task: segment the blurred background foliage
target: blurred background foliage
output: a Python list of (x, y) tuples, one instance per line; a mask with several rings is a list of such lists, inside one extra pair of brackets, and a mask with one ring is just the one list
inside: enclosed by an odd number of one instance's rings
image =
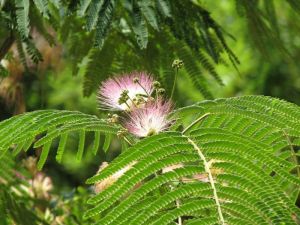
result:
[[(105, 113), (98, 111), (96, 99), (97, 88), (101, 82), (110, 76), (137, 70), (144, 70), (153, 74), (163, 85), (166, 90), (166, 95), (170, 95), (176, 72), (172, 67), (173, 60), (180, 59), (184, 61), (184, 67), (178, 71), (178, 79), (175, 92), (174, 103), (178, 106), (183, 106), (206, 99), (255, 94), (269, 95), (300, 104), (300, 27), (299, 19), (300, 13), (300, 2), (296, 0), (224, 0), (162, 1), (130, 0), (123, 1), (103, 0), (99, 1), (29, 0), (0, 0), (0, 115), (1, 120), (23, 112), (49, 108), (75, 110), (104, 117)], [(89, 154), (79, 163), (72, 151), (78, 140), (76, 135), (68, 143), (68, 150), (61, 166), (57, 164), (52, 155), (46, 165), (45, 172), (53, 179), (55, 193), (65, 193), (73, 195), (78, 191), (74, 187), (83, 186), (86, 178), (94, 174), (102, 161), (111, 161), (120, 151), (119, 140), (114, 140), (108, 152), (99, 151), (99, 158)], [(38, 152), (29, 151), (18, 158), (22, 159), (30, 155), (39, 156)], [(93, 137), (86, 137), (90, 144)]]

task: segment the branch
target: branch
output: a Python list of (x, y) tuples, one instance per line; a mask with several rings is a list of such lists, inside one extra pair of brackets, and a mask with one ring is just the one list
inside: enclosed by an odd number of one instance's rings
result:
[(0, 62), (3, 59), (13, 44), (15, 40), (15, 39), (12, 33), (11, 33), (9, 37), (5, 40), (0, 48)]

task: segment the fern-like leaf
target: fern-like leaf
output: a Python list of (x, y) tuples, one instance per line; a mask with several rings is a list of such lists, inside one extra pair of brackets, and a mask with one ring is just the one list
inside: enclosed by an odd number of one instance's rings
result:
[(45, 0), (34, 0), (34, 2), (37, 8), (40, 12), (44, 18), (49, 19), (48, 4), (49, 3)]
[(138, 5), (136, 0), (134, 0), (132, 4), (133, 4), (132, 6), (133, 28), (134, 33), (135, 33), (138, 44), (139, 45), (141, 49), (143, 49), (147, 47), (148, 39), (148, 30), (146, 22), (143, 16), (140, 8)]
[(154, 2), (145, 0), (141, 0), (143, 1), (138, 1), (138, 4), (140, 8), (142, 13), (150, 25), (156, 30), (158, 30), (159, 29), (157, 19), (156, 17), (155, 6)]
[(98, 16), (99, 11), (104, 3), (104, 0), (99, 0), (101, 1), (95, 0), (93, 0), (90, 4), (88, 8), (87, 15), (87, 29), (90, 31), (94, 28), (97, 23), (99, 15)]
[(157, 7), (161, 14), (165, 17), (171, 17), (171, 13), (170, 6), (168, 0), (157, 0), (156, 3)]
[(15, 4), (17, 9), (16, 11), (17, 23), (17, 28), (19, 32), (22, 39), (26, 39), (28, 37), (29, 33), (29, 10), (30, 4), (29, 0), (15, 0)]
[[(85, 213), (85, 218), (94, 217), (101, 213), (101, 218), (96, 224), (124, 224), (124, 220), (132, 224), (169, 224), (178, 218), (189, 218), (186, 224), (259, 224), (282, 223), (296, 224), (300, 210), (295, 206), (293, 194), (289, 191), (291, 187), (299, 188), (300, 184), (299, 174), (295, 170), (298, 166), (294, 148), (299, 142), (300, 110), (298, 106), (277, 99), (260, 96), (246, 96), (242, 97), (202, 102), (191, 107), (181, 109), (176, 112), (177, 117), (190, 114), (197, 116), (187, 128), (181, 132), (167, 132), (144, 139), (124, 152), (100, 173), (91, 178), (86, 182), (95, 184), (109, 178), (123, 168), (129, 168), (120, 178), (88, 201), (93, 207)], [(161, 173), (166, 167), (181, 164), (181, 166), (168, 172)], [(169, 189), (158, 196), (155, 191)], [(283, 157), (278, 157), (278, 153), (284, 153)]]
[(115, 5), (115, 4), (114, 0), (105, 0), (99, 12), (99, 17), (96, 29), (95, 42), (95, 46), (101, 48), (102, 48), (103, 44), (111, 23), (112, 22), (113, 12)]
[(91, 0), (81, 0), (80, 2), (80, 6), (78, 10), (78, 15), (80, 16), (84, 16), (86, 12), (87, 8), (88, 10), (89, 5), (91, 2)]
[[(59, 138), (60, 140), (56, 158), (60, 163), (65, 149), (68, 133), (78, 131), (80, 135), (77, 156), (78, 160), (81, 160), (84, 150), (84, 132), (86, 131), (99, 133), (102, 132), (113, 134), (117, 132), (118, 128), (109, 124), (105, 120), (101, 120), (96, 117), (77, 112), (50, 110), (46, 110), (42, 111), (38, 111), (16, 116), (0, 123), (0, 152), (3, 156), (13, 144), (18, 145), (14, 151), (16, 156), (22, 149), (26, 151), (39, 135), (40, 138), (34, 144), (35, 148), (43, 147), (38, 166), (40, 170), (45, 163), (52, 143), (55, 139)], [(106, 149), (108, 148), (110, 139), (106, 142)]]
[[(297, 148), (300, 144), (300, 107), (274, 98), (259, 96), (246, 96), (241, 97), (202, 102), (175, 111), (173, 115), (178, 118), (188, 115), (196, 117), (181, 131), (168, 131), (142, 139), (120, 155), (99, 173), (88, 179), (87, 183), (96, 185), (110, 179), (114, 180), (108, 186), (88, 200), (91, 207), (84, 215), (85, 219), (97, 218), (96, 224), (171, 224), (180, 219), (189, 224), (209, 224), (213, 223), (226, 224), (276, 224), (280, 223), (295, 224), (299, 221), (300, 209), (294, 204), (300, 185), (300, 175)], [(77, 112), (50, 110), (45, 110), (23, 114), (1, 122), (0, 127), (0, 143), (1, 157), (5, 157), (9, 148), (14, 148), (17, 153), (30, 147), (37, 135), (42, 136), (34, 143), (34, 148), (43, 147), (37, 168), (41, 169), (45, 162), (54, 140), (60, 138), (56, 160), (61, 161), (69, 132), (79, 131), (79, 144), (76, 158), (81, 159), (84, 153), (86, 131), (95, 132), (94, 153), (98, 151), (101, 133), (105, 134), (103, 149), (107, 150), (111, 141), (111, 135), (116, 134), (117, 128), (96, 117)], [(115, 180), (115, 174), (122, 174)]]
[(38, 63), (42, 61), (43, 61), (43, 59), (42, 55), (38, 49), (36, 47), (31, 40), (27, 39), (25, 43), (26, 43), (26, 50), (27, 52), (30, 56), (33, 62), (37, 64)]

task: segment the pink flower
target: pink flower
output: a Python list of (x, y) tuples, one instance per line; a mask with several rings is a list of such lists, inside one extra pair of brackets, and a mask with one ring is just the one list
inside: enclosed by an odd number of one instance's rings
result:
[[(118, 77), (109, 79), (103, 82), (100, 87), (98, 94), (98, 99), (101, 105), (101, 108), (105, 109), (114, 110), (128, 110), (134, 105), (134, 101), (140, 96), (145, 96), (142, 98), (147, 98), (147, 96), (150, 96), (153, 90), (153, 86), (152, 84), (154, 80), (150, 75), (144, 72), (135, 72)], [(120, 98), (124, 92), (124, 90), (127, 94), (127, 100), (122, 103), (120, 102)]]
[(21, 188), (31, 196), (39, 199), (43, 199), (47, 200), (51, 198), (50, 192), (51, 192), (53, 188), (53, 184), (51, 178), (47, 176), (44, 173), (40, 172), (39, 172), (35, 174), (35, 175), (32, 180), (31, 178), (29, 181), (30, 186), (21, 185)]
[(167, 101), (167, 102), (161, 99), (154, 100), (146, 102), (144, 106), (140, 108), (136, 108), (130, 112), (128, 117), (123, 123), (124, 127), (131, 133), (139, 137), (144, 137), (153, 135), (165, 130), (169, 128), (172, 123), (173, 122), (167, 118), (172, 108), (171, 102)]

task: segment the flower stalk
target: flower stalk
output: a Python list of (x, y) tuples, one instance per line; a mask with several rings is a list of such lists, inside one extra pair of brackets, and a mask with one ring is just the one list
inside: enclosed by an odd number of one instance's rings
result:
[(182, 60), (178, 59), (174, 60), (172, 64), (172, 68), (176, 69), (175, 70), (175, 75), (172, 89), (171, 96), (170, 98), (172, 99), (174, 94), (177, 81), (178, 73), (179, 69), (184, 65)]

